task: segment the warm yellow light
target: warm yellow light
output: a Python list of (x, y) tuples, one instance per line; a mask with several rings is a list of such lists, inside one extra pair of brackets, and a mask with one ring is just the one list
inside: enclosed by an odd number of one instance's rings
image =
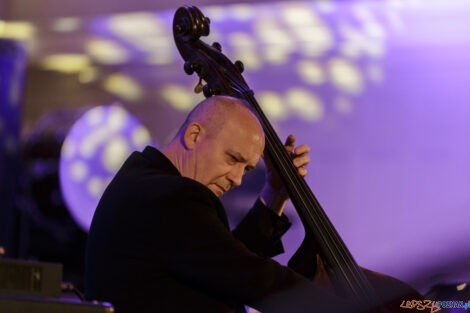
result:
[(149, 131), (143, 126), (137, 126), (132, 132), (132, 141), (135, 146), (142, 149), (151, 142), (151, 137)]
[(261, 92), (257, 93), (257, 98), (264, 112), (271, 118), (276, 120), (283, 119), (287, 117), (287, 111), (282, 99), (280, 95), (275, 92), (269, 91)]
[(296, 112), (299, 117), (303, 119), (313, 121), (317, 121), (321, 119), (324, 115), (324, 111), (323, 104), (320, 98), (319, 98), (309, 91), (301, 88), (291, 88), (286, 94), (286, 99), (288, 104), (292, 111)]
[(0, 21), (0, 38), (5, 38), (19, 40), (26, 40), (31, 39), (35, 36), (36, 28), (32, 23), (21, 21)]
[(197, 98), (189, 90), (178, 85), (170, 84), (163, 87), (160, 91), (160, 93), (164, 100), (171, 104), (172, 107), (178, 110), (183, 111), (188, 111), (192, 109), (197, 103)]
[(256, 43), (249, 33), (245, 32), (233, 32), (228, 35), (228, 40), (229, 44), (233, 47), (237, 47), (245, 49), (250, 48), (254, 48), (256, 47)]
[(348, 61), (344, 59), (338, 58), (332, 58), (328, 63), (328, 68), (330, 79), (335, 86), (339, 89), (348, 93), (352, 94), (356, 94), (360, 93), (363, 89), (363, 80), (362, 75), (360, 71), (355, 65)]
[(124, 38), (141, 37), (147, 37), (169, 35), (169, 31), (162, 20), (161, 20), (154, 14), (142, 12), (135, 13), (128, 13), (115, 15), (109, 18), (108, 25), (111, 31), (117, 35)]
[(457, 284), (456, 288), (459, 292), (460, 291), (464, 290), (467, 286), (467, 284), (465, 283), (463, 283), (458, 285)]
[(96, 68), (92, 67), (87, 67), (85, 68), (79, 72), (79, 77), (78, 75), (79, 82), (84, 84), (89, 83), (90, 83), (96, 80), (98, 76), (98, 71)]
[(296, 63), (297, 70), (300, 76), (303, 80), (304, 81), (311, 84), (320, 84), (324, 82), (325, 81), (325, 77), (324, 72), (321, 65), (317, 62), (310, 60), (302, 60)]
[(136, 101), (141, 99), (143, 95), (143, 90), (139, 83), (134, 79), (126, 75), (118, 73), (116, 73), (108, 76), (104, 83), (105, 90), (122, 98), (129, 101)]
[(89, 58), (85, 55), (79, 54), (57, 54), (48, 56), (44, 59), (42, 63), (42, 67), (46, 69), (70, 74), (74, 73), (78, 73), (84, 69), (90, 66)]
[(129, 56), (127, 50), (114, 41), (110, 40), (94, 39), (87, 42), (85, 48), (88, 54), (95, 60), (100, 63), (105, 64), (118, 64), (123, 63), (128, 60)]
[(76, 30), (80, 27), (82, 21), (78, 18), (70, 17), (65, 17), (63, 18), (59, 18), (54, 21), (51, 26), (52, 30), (59, 32), (72, 32)]

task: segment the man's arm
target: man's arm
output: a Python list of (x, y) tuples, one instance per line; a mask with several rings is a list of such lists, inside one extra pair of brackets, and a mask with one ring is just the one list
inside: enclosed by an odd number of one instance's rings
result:
[(352, 312), (350, 304), (316, 286), (300, 275), (270, 259), (261, 257), (252, 252), (236, 239), (219, 218), (212, 204), (201, 195), (201, 191), (188, 187), (166, 200), (161, 198), (159, 206), (165, 210), (155, 210), (155, 249), (153, 253), (174, 277), (195, 289), (199, 290), (217, 298), (244, 303), (263, 312)]

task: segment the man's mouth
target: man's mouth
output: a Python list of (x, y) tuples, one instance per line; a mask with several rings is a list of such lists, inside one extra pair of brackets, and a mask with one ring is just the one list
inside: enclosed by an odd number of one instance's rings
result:
[(224, 188), (217, 184), (215, 184), (221, 191), (222, 194), (226, 192), (226, 190)]

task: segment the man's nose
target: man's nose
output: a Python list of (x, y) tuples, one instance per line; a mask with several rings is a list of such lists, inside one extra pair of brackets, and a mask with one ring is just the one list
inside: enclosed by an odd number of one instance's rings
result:
[(231, 187), (236, 187), (241, 185), (244, 172), (244, 168), (239, 166), (236, 166), (232, 168), (232, 169), (229, 173), (228, 177), (227, 178), (231, 181), (233, 186)]

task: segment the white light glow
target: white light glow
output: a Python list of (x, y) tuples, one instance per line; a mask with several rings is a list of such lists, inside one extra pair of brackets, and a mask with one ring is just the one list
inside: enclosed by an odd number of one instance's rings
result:
[(128, 144), (125, 138), (121, 136), (116, 136), (109, 141), (105, 146), (102, 153), (101, 159), (104, 166), (110, 173), (114, 173), (119, 170), (122, 165), (130, 153), (130, 149)]
[(325, 77), (324, 72), (320, 63), (314, 61), (308, 60), (302, 60), (297, 63), (296, 68), (302, 80), (308, 83), (317, 85), (325, 82)]
[(328, 63), (328, 70), (330, 78), (332, 82), (338, 89), (346, 92), (352, 94), (356, 94), (360, 93), (363, 89), (363, 79), (360, 70), (352, 63), (344, 59), (336, 58), (332, 58)]
[(149, 37), (165, 35), (169, 33), (169, 31), (166, 27), (164, 22), (159, 19), (156, 15), (150, 13), (140, 12), (135, 13), (130, 13), (114, 15), (108, 21), (108, 26), (112, 32), (119, 36), (124, 38), (143, 37)]
[(88, 174), (88, 168), (86, 164), (84, 162), (80, 161), (74, 161), (70, 166), (70, 176), (72, 180), (76, 182), (80, 182), (84, 180)]
[(296, 112), (299, 117), (303, 119), (313, 121), (317, 121), (321, 119), (324, 115), (324, 111), (323, 104), (320, 98), (319, 98), (309, 91), (301, 88), (291, 88), (286, 94), (286, 99), (288, 104), (292, 111)]
[(94, 176), (88, 180), (87, 185), (87, 190), (90, 195), (97, 199), (99, 199), (103, 193), (106, 186), (104, 182), (101, 178), (97, 176)]
[(131, 134), (133, 144), (141, 149), (148, 145), (151, 141), (151, 137), (149, 132), (145, 127), (141, 126), (137, 126), (132, 132), (132, 136)]

